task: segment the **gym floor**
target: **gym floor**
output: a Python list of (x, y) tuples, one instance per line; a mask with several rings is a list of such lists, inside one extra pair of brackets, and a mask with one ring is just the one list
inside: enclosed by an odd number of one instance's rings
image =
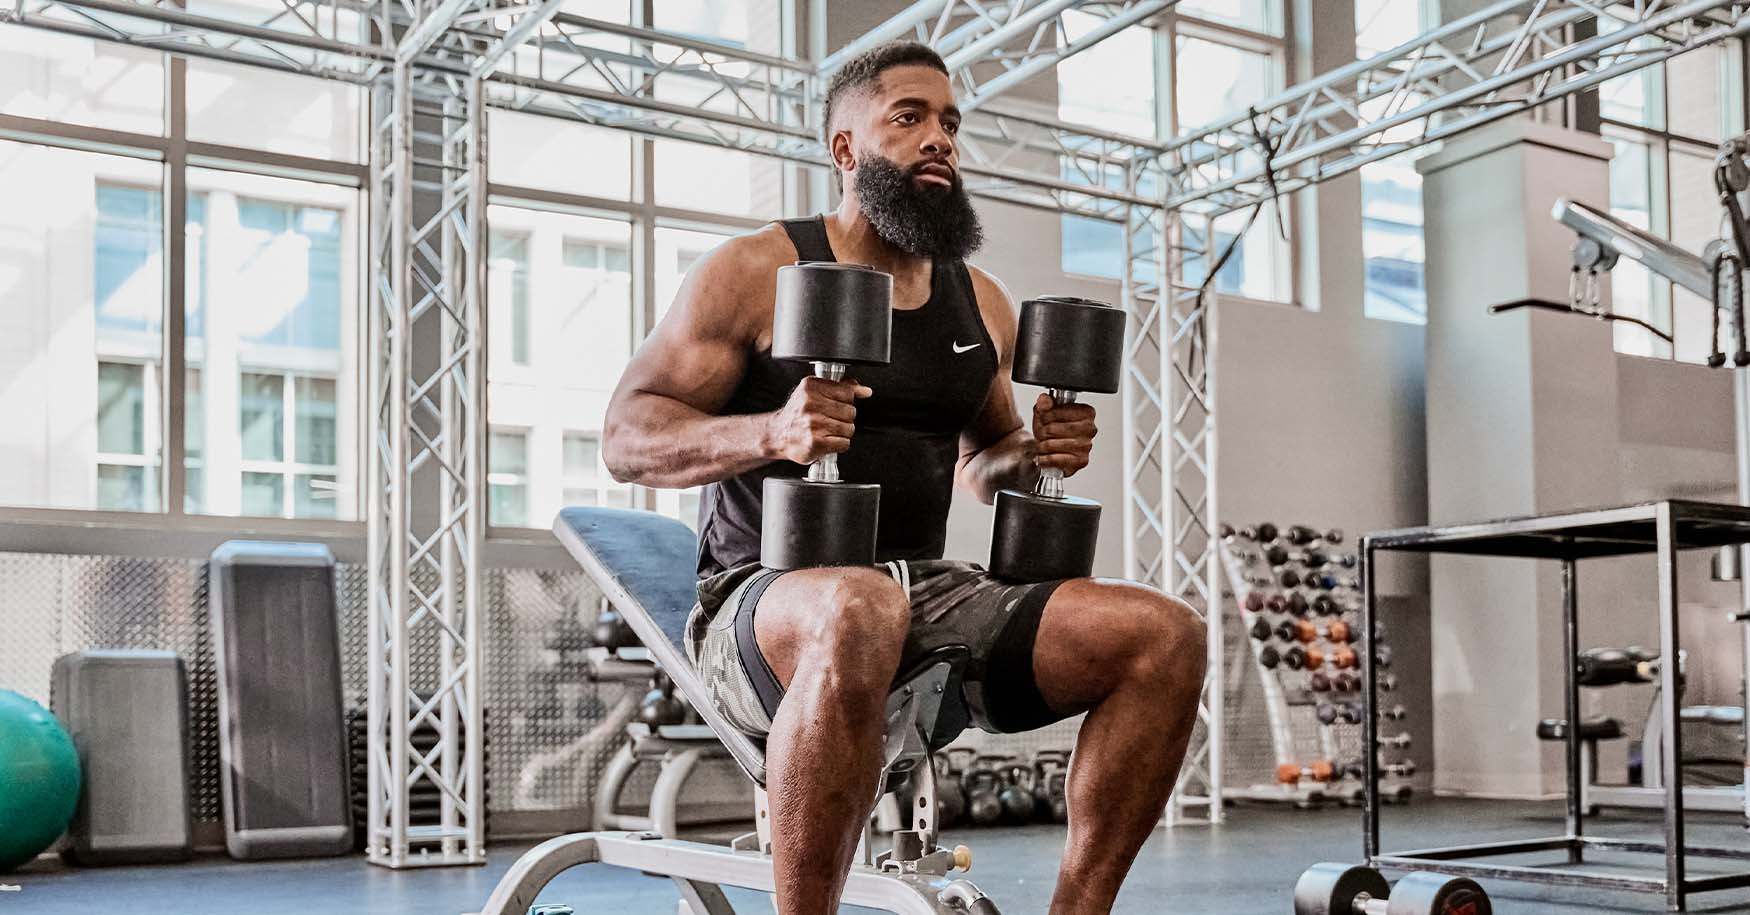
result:
[[(485, 868), (388, 871), (367, 865), (361, 857), (245, 864), (214, 855), (181, 865), (72, 870), (37, 864), (5, 879), (22, 890), (0, 896), (0, 911), (47, 915), (118, 911), (227, 915), (347, 915), (447, 915), (475, 911), (526, 844), (497, 844)], [(1157, 831), (1145, 847), (1114, 910), (1115, 914), (1288, 912), (1294, 882), (1305, 867), (1322, 860), (1354, 860), (1360, 853), (1359, 810), (1336, 808), (1313, 812), (1252, 805), (1232, 811), (1229, 823), (1217, 830), (1194, 827)], [(1386, 850), (1556, 834), (1562, 827), (1560, 803), (1422, 799), (1385, 811)], [(947, 840), (969, 844), (975, 851), (972, 879), (1010, 913), (1045, 913), (1063, 839), (1062, 827), (1034, 826), (951, 832)], [(677, 895), (666, 881), (612, 868), (584, 866), (559, 877), (540, 901), (569, 903), (580, 913), (611, 911), (618, 915), (673, 915)], [(1486, 882), (1498, 910), (1505, 913), (1663, 912), (1662, 899), (1638, 894), (1550, 888)], [(1613, 811), (1586, 824), (1594, 834), (1656, 838), (1661, 828), (1657, 812)], [(1746, 845), (1745, 830), (1737, 816), (1695, 815), (1689, 820), (1691, 844)], [(1690, 912), (1750, 912), (1750, 890), (1696, 896)], [(1650, 873), (1662, 868), (1662, 858), (1615, 855), (1610, 864)], [(771, 912), (769, 896), (730, 892), (739, 912)], [(1695, 873), (1716, 873), (1718, 865), (1698, 860)]]

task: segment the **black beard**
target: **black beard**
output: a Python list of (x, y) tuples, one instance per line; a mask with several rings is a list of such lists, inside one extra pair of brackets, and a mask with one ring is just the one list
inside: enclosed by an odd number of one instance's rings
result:
[(894, 161), (875, 155), (867, 155), (860, 159), (854, 172), (854, 186), (863, 212), (880, 238), (909, 255), (949, 260), (963, 260), (982, 246), (983, 237), (979, 219), (957, 172), (950, 187), (919, 186), (913, 173), (901, 168)]

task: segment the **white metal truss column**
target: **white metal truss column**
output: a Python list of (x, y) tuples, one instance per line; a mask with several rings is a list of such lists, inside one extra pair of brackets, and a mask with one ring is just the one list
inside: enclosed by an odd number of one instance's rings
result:
[[(368, 487), (369, 645), (367, 852), (370, 862), (392, 868), (485, 862), (480, 554), (485, 524), (484, 228), (485, 176), (482, 89), (479, 77), (421, 74), (411, 61), (401, 60), (378, 81), (371, 144), (371, 167)], [(440, 822), (413, 825), (411, 798), (419, 785), (436, 787)], [(436, 340), (435, 358), (415, 359), (414, 337)]]

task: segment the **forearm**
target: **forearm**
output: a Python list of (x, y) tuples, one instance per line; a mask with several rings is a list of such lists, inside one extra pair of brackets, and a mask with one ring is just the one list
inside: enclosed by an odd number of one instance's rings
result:
[(653, 394), (635, 394), (610, 412), (604, 435), (604, 461), (615, 480), (657, 488), (679, 489), (716, 482), (777, 460), (767, 432), (769, 414), (731, 415), (720, 416), (705, 413), (675, 399)]
[(1034, 460), (1037, 449), (1033, 437), (1025, 428), (1019, 428), (997, 442), (963, 458), (956, 472), (957, 485), (971, 493), (983, 503), (989, 504), (994, 501), (997, 492), (1005, 488), (1030, 492), (1039, 476)]

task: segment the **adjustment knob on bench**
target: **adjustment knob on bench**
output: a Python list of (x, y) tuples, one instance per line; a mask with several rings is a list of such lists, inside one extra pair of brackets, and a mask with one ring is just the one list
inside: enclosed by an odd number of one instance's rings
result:
[[(882, 365), (890, 362), (892, 276), (861, 265), (805, 262), (778, 269), (771, 356), (775, 359), (813, 363), (814, 376), (841, 381), (850, 365)], [(877, 485), (842, 482), (836, 454), (828, 454), (808, 466), (805, 478), (769, 477), (763, 483), (761, 565), (784, 570), (820, 566), (872, 565), (875, 561), (880, 489)]]
[[(1116, 393), (1121, 375), (1125, 316), (1122, 310), (1092, 300), (1056, 296), (1026, 300), (1020, 312), (1012, 377), (1015, 382), (1047, 388), (1054, 404), (1074, 403), (1079, 393)], [(997, 493), (989, 569), (998, 578), (1022, 581), (1042, 581), (1089, 576), (1092, 571), (1100, 513), (1099, 502), (1064, 494), (1062, 470), (1046, 467), (1031, 494), (1006, 489)]]

